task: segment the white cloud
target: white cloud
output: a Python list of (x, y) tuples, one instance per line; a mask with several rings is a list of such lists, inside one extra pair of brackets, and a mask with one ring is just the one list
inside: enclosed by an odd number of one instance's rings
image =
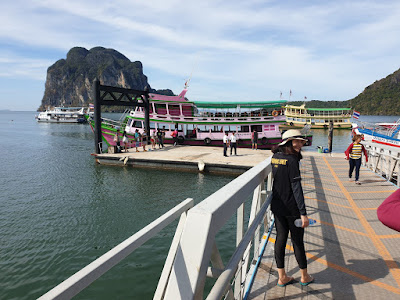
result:
[(185, 79), (194, 70), (190, 95), (203, 100), (221, 97), (231, 100), (252, 96), (256, 99), (272, 99), (279, 96), (279, 91), (292, 89), (297, 97), (344, 100), (355, 96), (371, 83), (393, 72), (398, 68), (400, 39), (400, 4), (395, 1), (336, 1), (332, 2), (264, 1), (196, 1), (192, 0), (154, 1), (71, 1), (39, 0), (35, 1), (18, 0), (4, 3), (0, 15), (3, 25), (0, 29), (0, 42), (9, 51), (0, 51), (0, 77), (11, 76), (44, 80), (47, 67), (54, 63), (56, 59), (64, 58), (68, 50), (75, 46), (90, 47), (101, 46), (115, 49), (133, 60), (140, 60), (151, 85), (156, 88), (171, 88), (178, 93)]

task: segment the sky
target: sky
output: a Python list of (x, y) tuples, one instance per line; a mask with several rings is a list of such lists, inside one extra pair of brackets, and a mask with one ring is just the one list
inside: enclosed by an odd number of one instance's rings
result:
[(68, 51), (77, 46), (89, 49), (98, 46), (115, 49), (133, 61), (141, 61), (149, 83), (155, 89), (170, 89), (176, 94), (180, 93), (187, 78), (191, 79), (187, 98), (192, 101), (255, 101), (284, 99), (289, 100), (348, 100), (358, 95), (370, 84), (400, 69), (400, 1), (375, 1), (321, 1), (215, 0), (187, 0), (115, 1), (91, 0), (15, 0), (3, 1), (0, 13), (0, 109), (34, 111), (39, 107), (44, 94), (47, 68), (60, 59), (65, 59)]

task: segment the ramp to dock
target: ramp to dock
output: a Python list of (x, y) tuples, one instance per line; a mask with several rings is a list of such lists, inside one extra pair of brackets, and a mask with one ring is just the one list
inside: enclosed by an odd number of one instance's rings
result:
[(284, 288), (276, 286), (278, 277), (273, 251), (275, 232), (270, 238), (248, 299), (400, 299), (400, 234), (384, 226), (377, 218), (376, 210), (382, 201), (395, 191), (396, 187), (371, 171), (362, 166), (360, 173), (361, 185), (356, 185), (354, 181), (350, 182), (348, 178), (348, 163), (342, 155), (338, 157), (311, 155), (306, 155), (301, 163), (302, 181), (306, 202), (309, 217), (315, 219), (317, 223), (307, 228), (305, 234), (305, 243), (308, 261), (308, 271), (315, 278), (315, 282), (306, 287), (299, 285), (300, 273), (289, 238), (288, 242), (285, 268), (289, 276), (294, 276), (297, 282)]

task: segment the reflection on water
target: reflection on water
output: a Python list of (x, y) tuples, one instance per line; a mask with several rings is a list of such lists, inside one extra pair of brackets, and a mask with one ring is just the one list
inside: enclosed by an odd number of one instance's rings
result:
[[(337, 152), (335, 153), (344, 152), (347, 148), (351, 141), (351, 129), (336, 129), (333, 131), (332, 144), (332, 152)], [(321, 146), (328, 149), (328, 136), (329, 130), (325, 129), (312, 129), (311, 132), (313, 136), (313, 145), (308, 147), (303, 147), (304, 151), (317, 151), (317, 146)]]

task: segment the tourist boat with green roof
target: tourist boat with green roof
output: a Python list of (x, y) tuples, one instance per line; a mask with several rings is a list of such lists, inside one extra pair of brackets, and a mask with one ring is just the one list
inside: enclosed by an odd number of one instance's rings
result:
[[(236, 135), (238, 147), (251, 147), (252, 131), (258, 131), (258, 149), (271, 149), (282, 141), (280, 127), (286, 121), (283, 108), (287, 101), (283, 100), (250, 102), (218, 102), (188, 101), (185, 97), (187, 86), (182, 91), (178, 96), (169, 96), (149, 93), (150, 105), (150, 136), (156, 131), (160, 130), (164, 132), (164, 143), (173, 143), (172, 133), (177, 127), (178, 133), (178, 144), (188, 145), (223, 146), (223, 137), (226, 132), (230, 135), (233, 131)], [(129, 140), (133, 142), (136, 129), (143, 134), (145, 127), (145, 112), (143, 108), (137, 107), (125, 115), (120, 123), (102, 118), (102, 136), (108, 147), (115, 144), (114, 139), (116, 129), (120, 129), (120, 135), (125, 131)], [(312, 136), (305, 134), (311, 146)]]
[(284, 106), (285, 110), (286, 122), (285, 128), (292, 127), (294, 128), (299, 127), (303, 127), (306, 125), (308, 125), (315, 129), (318, 128), (325, 129), (329, 128), (330, 121), (335, 129), (351, 129), (352, 125), (350, 120), (352, 116), (352, 108), (306, 108), (304, 103), (302, 106), (286, 105)]

